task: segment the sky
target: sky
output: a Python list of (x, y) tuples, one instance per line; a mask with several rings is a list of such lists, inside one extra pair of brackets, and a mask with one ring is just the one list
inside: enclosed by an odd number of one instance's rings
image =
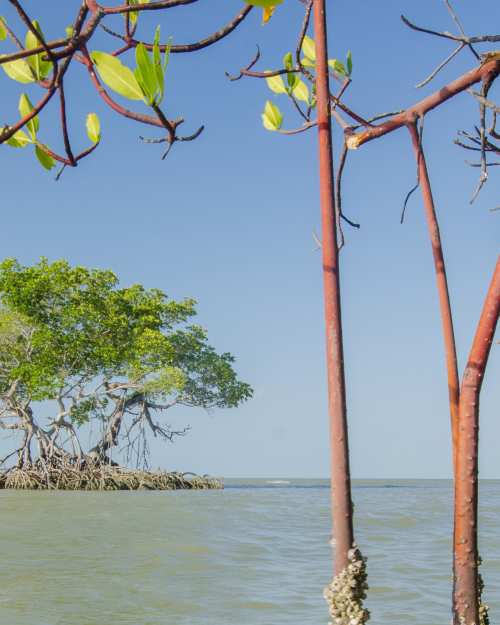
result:
[[(329, 468), (321, 261), (314, 237), (320, 237), (316, 131), (290, 137), (264, 131), (259, 116), (268, 97), (285, 111), (285, 128), (301, 125), (292, 108), (268, 90), (264, 81), (249, 78), (230, 83), (223, 72), (236, 72), (250, 61), (259, 43), (262, 70), (279, 66), (284, 53), (294, 48), (303, 13), (298, 0), (286, 0), (265, 28), (257, 10), (229, 38), (198, 54), (172, 56), (168, 71), (164, 109), (170, 117), (184, 116), (186, 133), (204, 123), (206, 131), (193, 143), (177, 144), (165, 161), (161, 161), (162, 146), (143, 144), (138, 135), (155, 137), (155, 131), (117, 116), (96, 96), (83, 67), (75, 63), (65, 80), (72, 140), (82, 148), (87, 145), (84, 124), (87, 112), (97, 112), (102, 122), (102, 143), (93, 155), (55, 182), (53, 174), (42, 169), (29, 151), (0, 147), (0, 184), (3, 213), (2, 257), (14, 256), (27, 265), (43, 256), (116, 271), (124, 285), (135, 283), (161, 288), (173, 298), (194, 297), (198, 302), (198, 322), (208, 329), (210, 341), (218, 350), (233, 352), (240, 377), (254, 386), (254, 399), (236, 409), (207, 412), (183, 409), (169, 415), (172, 424), (191, 424), (191, 434), (170, 445), (152, 444), (152, 465), (229, 477), (254, 476), (327, 477)], [(404, 225), (399, 224), (404, 197), (417, 178), (408, 134), (403, 128), (350, 154), (343, 181), (343, 204), (346, 214), (361, 224), (360, 230), (346, 229), (346, 245), (340, 254), (349, 430), (353, 478), (447, 478), (451, 476), (450, 434), (444, 354), (431, 252), (418, 190), (410, 200)], [(455, 32), (456, 28), (441, 0), (365, 2), (328, 1), (329, 54), (342, 60), (350, 49), (353, 56), (353, 80), (344, 101), (365, 117), (407, 107), (475, 66), (474, 57), (465, 49), (435, 80), (421, 90), (414, 87), (452, 50), (449, 41), (410, 31), (400, 20), (401, 12), (419, 25)], [(426, 116), (424, 143), (441, 229), (455, 319), (460, 372), (464, 366), (499, 249), (500, 213), (489, 210), (498, 205), (498, 174), (492, 169), (489, 181), (472, 207), (469, 202), (479, 173), (464, 162), (472, 157), (452, 143), (458, 129), (473, 130), (479, 110), (471, 95), (463, 94)], [(150, 38), (158, 22), (176, 44), (197, 39), (221, 27), (241, 6), (236, 0), (202, 0), (194, 5), (169, 10), (167, 17), (151, 13), (142, 20), (141, 37)], [(500, 436), (500, 346), (493, 346), (481, 398), (480, 474), (485, 478), (500, 478), (498, 447)], [(23, 3), (30, 15), (40, 21), (48, 39), (61, 36), (80, 3), (76, 0), (44, 3), (28, 0)], [(454, 1), (468, 34), (485, 34), (500, 20), (500, 5), (493, 0)], [(39, 87), (14, 83), (1, 73), (1, 125), (17, 119), (17, 100), (22, 89), (35, 101)], [(50, 105), (40, 119), (40, 140), (61, 151), (56, 106)], [(111, 51), (114, 44), (100, 32), (91, 49)], [(23, 33), (4, 1), (0, 11)], [(342, 134), (334, 127), (334, 144), (339, 149)], [(10, 50), (9, 43), (1, 42), (1, 53)], [(129, 105), (146, 113), (141, 102)], [(489, 95), (498, 101), (498, 86)]]

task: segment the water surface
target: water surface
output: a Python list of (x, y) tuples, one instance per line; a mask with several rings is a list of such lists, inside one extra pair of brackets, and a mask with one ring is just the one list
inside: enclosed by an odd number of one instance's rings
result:
[[(225, 491), (149, 493), (0, 492), (0, 623), (7, 625), (325, 625), (329, 619), (321, 590), (330, 578), (329, 527), (329, 492), (325, 480), (227, 480)], [(444, 481), (357, 481), (353, 490), (358, 541), (368, 560), (370, 588), (368, 604), (373, 622), (385, 625), (434, 625), (450, 623), (451, 483)], [(500, 481), (484, 481), (481, 485), (481, 550), (492, 623), (500, 622)]]

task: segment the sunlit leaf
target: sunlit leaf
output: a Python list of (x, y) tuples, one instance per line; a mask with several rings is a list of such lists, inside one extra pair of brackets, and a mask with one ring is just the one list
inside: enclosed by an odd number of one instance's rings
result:
[[(18, 106), (19, 112), (22, 118), (23, 118), (30, 114), (33, 110), (33, 106), (27, 95), (23, 93), (20, 97)], [(38, 115), (36, 115), (28, 122), (27, 122), (26, 126), (34, 142), (39, 128), (39, 120)]]
[(343, 63), (339, 61), (336, 59), (328, 59), (328, 64), (332, 70), (342, 75), (347, 75), (346, 69)]
[(276, 75), (278, 76), (267, 77), (266, 82), (270, 90), (277, 94), (283, 94), (287, 93), (287, 91), (281, 75)]
[(1, 66), (7, 75), (12, 79), (18, 82), (26, 84), (35, 82), (36, 80), (34, 75), (28, 63), (23, 59), (18, 59), (13, 61), (1, 64)]
[(47, 153), (39, 145), (35, 145), (35, 151), (36, 155), (41, 165), (46, 169), (50, 171), (55, 165), (56, 163), (53, 157)]
[(314, 40), (310, 37), (306, 35), (302, 43), (302, 52), (310, 61), (314, 62), (316, 59), (316, 51), (315, 44)]
[(127, 66), (123, 65), (119, 59), (107, 53), (99, 51), (92, 51), (91, 57), (103, 82), (117, 93), (131, 100), (143, 100), (143, 93), (133, 72)]
[(98, 143), (101, 137), (100, 122), (99, 117), (94, 113), (88, 113), (86, 121), (86, 126), (87, 134), (90, 140), (94, 143)]
[(313, 61), (307, 57), (303, 57), (301, 60), (301, 63), (304, 67), (315, 68), (315, 61)]
[(154, 103), (157, 91), (158, 91), (158, 83), (156, 71), (152, 60), (143, 43), (140, 43), (136, 46), (135, 53), (136, 62), (137, 66), (134, 72), (136, 79), (144, 93), (145, 98), (149, 104)]
[(1, 15), (0, 18), (0, 41), (2, 41), (6, 39), (7, 35), (7, 31), (5, 26), (6, 24), (5, 17), (4, 19)]
[(347, 70), (347, 74), (350, 76), (352, 73), (353, 66), (352, 63), (352, 54), (350, 50), (347, 53), (346, 62)]
[(283, 58), (283, 67), (288, 70), (291, 70), (294, 66), (292, 53), (288, 52)]
[[(134, 6), (148, 4), (150, 0), (129, 0), (128, 4), (131, 6)], [(130, 23), (134, 26), (136, 23), (138, 18), (139, 12), (135, 11), (129, 13), (129, 15)]]
[(269, 100), (266, 103), (262, 117), (263, 124), (266, 129), (272, 131), (276, 131), (280, 129), (283, 121), (283, 115), (278, 107)]
[[(27, 57), (27, 62), (33, 71), (37, 80), (41, 80), (45, 79), (50, 71), (52, 64), (43, 58), (47, 54), (44, 52)], [(41, 46), (41, 42), (31, 30), (28, 30), (25, 40), (25, 45), (26, 49), (31, 50)], [(40, 25), (36, 20), (33, 20), (32, 24), (36, 31), (43, 37)]]
[(263, 11), (262, 24), (264, 25), (269, 22), (277, 7), (273, 6), (269, 6), (271, 7), (264, 8)]
[(16, 148), (24, 148), (28, 144), (32, 143), (31, 139), (22, 130), (18, 130), (13, 136), (8, 139), (6, 143), (10, 146)]
[(296, 99), (304, 102), (309, 105), (309, 90), (307, 86), (303, 81), (299, 79), (293, 89), (293, 95)]
[(65, 28), (65, 32), (67, 37), (70, 38), (72, 37), (74, 33), (74, 29), (72, 25), (69, 26)]
[(287, 82), (290, 90), (293, 90), (299, 80), (298, 75), (292, 72), (287, 73)]
[(283, 0), (245, 0), (246, 4), (247, 4), (264, 8), (268, 8), (274, 6), (276, 6), (283, 3)]

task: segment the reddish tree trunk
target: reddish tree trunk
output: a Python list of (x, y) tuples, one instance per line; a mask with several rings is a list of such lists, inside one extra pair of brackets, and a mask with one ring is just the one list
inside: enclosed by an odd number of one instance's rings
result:
[(440, 234), (425, 157), (417, 129), (416, 123), (408, 124), (416, 159), (418, 171), (418, 178), (422, 194), (430, 242), (431, 242), (438, 292), (446, 359), (451, 423), (453, 464), (455, 471), (458, 428), (459, 396), (459, 379), (454, 331), (445, 264), (442, 247)]
[(477, 532), (478, 474), (479, 396), (486, 366), (500, 311), (500, 257), (499, 257), (487, 295), (462, 381), (460, 396), (458, 441), (455, 489), (454, 532), (454, 580), (453, 605), (454, 625), (479, 625), (479, 600)]
[(330, 97), (328, 67), (325, 0), (315, 0), (314, 9), (314, 26), (316, 46), (316, 75), (320, 179), (320, 194), (322, 229), (322, 252), (325, 318), (326, 324), (326, 346), (331, 455), (331, 483), (333, 536), (335, 543), (335, 574), (339, 574), (348, 565), (348, 551), (353, 547), (353, 528), (346, 407), (339, 271), (339, 262), (334, 194), (331, 124), (330, 113)]

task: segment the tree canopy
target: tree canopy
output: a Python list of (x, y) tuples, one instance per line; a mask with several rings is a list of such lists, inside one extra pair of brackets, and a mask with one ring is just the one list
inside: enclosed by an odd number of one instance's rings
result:
[[(195, 300), (172, 301), (160, 289), (146, 289), (140, 285), (121, 288), (116, 275), (110, 271), (74, 266), (63, 260), (51, 263), (44, 259), (32, 266), (22, 266), (15, 258), (0, 262), (0, 426), (4, 431), (22, 434), (21, 446), (9, 456), (17, 458), (18, 466), (30, 465), (34, 462), (109, 463), (111, 450), (120, 445), (147, 464), (148, 452), (147, 436), (151, 434), (169, 440), (186, 433), (189, 428), (175, 431), (164, 420), (164, 412), (178, 404), (208, 409), (235, 407), (252, 396), (250, 385), (239, 380), (233, 368), (234, 357), (228, 353), (219, 354), (207, 341), (206, 330), (189, 322), (195, 314)], [(90, 449), (84, 450), (79, 435), (80, 427), (94, 423), (95, 439)]]

